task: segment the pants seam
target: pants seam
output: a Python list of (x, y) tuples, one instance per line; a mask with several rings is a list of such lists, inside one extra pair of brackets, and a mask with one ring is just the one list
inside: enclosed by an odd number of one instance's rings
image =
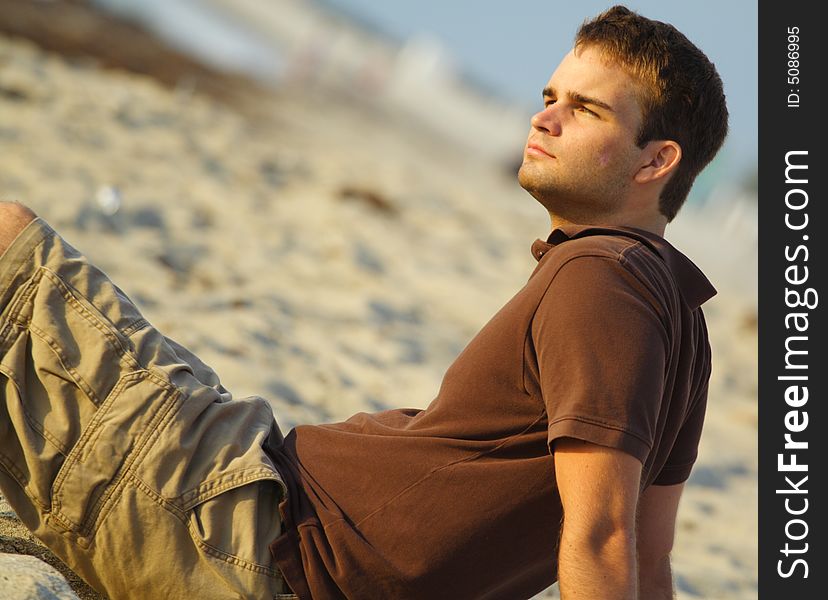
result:
[[(269, 467), (251, 467), (247, 466), (233, 472), (224, 472), (218, 477), (203, 483), (194, 490), (181, 495), (173, 499), (180, 502), (181, 506), (194, 506), (221, 493), (252, 482), (260, 481), (264, 479), (281, 482), (280, 478)], [(214, 482), (223, 482), (216, 486)]]
[(166, 499), (156, 492), (139, 477), (132, 472), (129, 477), (136, 489), (140, 491), (160, 507), (165, 510), (181, 522), (183, 526), (187, 528), (192, 542), (210, 556), (252, 572), (263, 574), (284, 582), (284, 578), (279, 570), (256, 563), (249, 562), (234, 555), (221, 550), (203, 541), (199, 540), (187, 515), (192, 509), (183, 510), (173, 502)]
[[(20, 260), (20, 264), (13, 274), (7, 277), (3, 277), (0, 273), (0, 283), (7, 284), (0, 288), (0, 294), (4, 295), (9, 286), (29, 265), (34, 255), (45, 243), (49, 236), (44, 236), (31, 248), (25, 259)], [(0, 340), (4, 337), (6, 332), (4, 331), (0, 332)], [(11, 314), (13, 307), (10, 306), (9, 313)], [(6, 325), (11, 325), (11, 320), (9, 320)], [(1, 265), (3, 256), (0, 256), (0, 263)], [(27, 281), (29, 281), (34, 278), (35, 274)], [(11, 306), (12, 302), (9, 303)]]
[(96, 393), (75, 368), (71, 367), (66, 364), (65, 358), (55, 340), (44, 331), (31, 322), (28, 326), (28, 330), (44, 342), (52, 351), (57, 357), (64, 370), (70, 375), (77, 386), (89, 399), (97, 408), (103, 403)]
[(40, 267), (44, 273), (60, 291), (65, 301), (73, 306), (85, 320), (102, 333), (112, 348), (118, 355), (132, 363), (132, 368), (139, 368), (139, 364), (136, 358), (132, 355), (131, 350), (124, 340), (120, 339), (119, 335), (123, 335), (112, 322), (108, 322), (101, 312), (100, 317), (88, 309), (77, 297), (79, 296), (88, 302), (96, 311), (100, 312), (93, 302), (83, 294), (76, 290), (77, 295), (72, 293), (73, 287), (62, 279), (57, 273), (46, 267)]
[(128, 338), (135, 333), (151, 325), (147, 320), (142, 318), (130, 325), (121, 330), (122, 335)]
[[(38, 424), (27, 409), (25, 404), (21, 402), (21, 410), (26, 419), (27, 424), (46, 441), (52, 445), (59, 454), (66, 458), (69, 450), (62, 445), (48, 430)], [(0, 365), (0, 374), (6, 376), (15, 386), (20, 397), (22, 397), (21, 391), (21, 386), (18, 380), (10, 370)]]
[(156, 492), (138, 476), (134, 471), (127, 475), (128, 482), (134, 484), (137, 490), (141, 491), (154, 502), (174, 516), (185, 526), (187, 526), (187, 519), (184, 511), (173, 503), (166, 499)]
[(15, 480), (18, 485), (32, 502), (40, 508), (42, 512), (47, 516), (52, 506), (43, 504), (41, 501), (30, 493), (27, 486), (29, 482), (25, 482), (25, 475), (4, 455), (0, 453), (0, 466), (11, 478)]
[[(117, 503), (118, 498), (129, 480), (129, 476), (134, 470), (134, 466), (144, 458), (151, 448), (157, 437), (156, 432), (160, 423), (164, 421), (181, 393), (176, 389), (163, 386), (165, 390), (167, 397), (155, 416), (151, 418), (144, 428), (134, 438), (141, 441), (127, 455), (115, 476), (115, 480), (102, 495), (96, 507), (87, 520), (86, 535), (91, 536)], [(152, 378), (152, 372), (147, 372), (146, 378)], [(151, 433), (145, 436), (146, 431)]]
[(221, 550), (199, 539), (193, 529), (191, 524), (187, 522), (187, 527), (190, 533), (190, 536), (194, 544), (199, 547), (207, 554), (234, 566), (239, 567), (251, 572), (265, 575), (280, 581), (284, 580), (283, 576), (278, 570), (256, 563), (249, 562), (234, 555)]
[[(83, 450), (91, 449), (97, 441), (100, 435), (104, 418), (117, 400), (130, 383), (140, 381), (144, 378), (141, 371), (132, 371), (124, 374), (120, 377), (113, 388), (104, 400), (98, 407), (84, 431), (76, 444), (77, 445), (83, 442)], [(80, 450), (77, 460), (82, 461), (86, 458), (87, 453)], [(144, 429), (139, 432), (139, 435), (143, 433)]]
[[(124, 484), (125, 476), (132, 470), (133, 466), (151, 447), (150, 440), (154, 438), (160, 422), (164, 421), (180, 394), (178, 390), (167, 385), (160, 385), (158, 378), (148, 371), (136, 371), (123, 376), (121, 380), (130, 377), (136, 380), (139, 375), (152, 380), (166, 391), (167, 398), (141, 430), (133, 436), (137, 443), (126, 456), (114, 475), (113, 480), (105, 489), (85, 518), (86, 525), (75, 523), (61, 512), (61, 486), (74, 468), (96, 431), (103, 415), (103, 406), (96, 411), (93, 421), (97, 418), (97, 423), (90, 423), (84, 431), (70, 454), (67, 462), (57, 475), (53, 484), (53, 512), (58, 515), (61, 522), (71, 524), (71, 528), (77, 529), (80, 536), (89, 538), (114, 504), (115, 495)], [(116, 397), (111, 393), (107, 400), (111, 405)], [(150, 435), (144, 435), (148, 430)]]
[[(6, 309), (6, 315), (2, 318), (3, 326), (0, 330), (0, 347), (4, 356), (9, 347), (18, 336), (12, 334), (12, 330), (25, 330), (27, 329), (25, 320), (21, 319), (19, 314), (22, 308), (31, 296), (35, 287), (41, 278), (40, 271), (38, 268), (33, 275), (21, 285), (19, 289), (10, 300)], [(16, 272), (13, 278), (17, 276)]]

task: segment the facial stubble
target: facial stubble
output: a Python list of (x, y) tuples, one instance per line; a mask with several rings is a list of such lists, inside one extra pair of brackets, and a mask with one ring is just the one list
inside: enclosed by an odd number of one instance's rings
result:
[(560, 164), (559, 158), (526, 156), (518, 173), (519, 184), (553, 215), (574, 223), (595, 224), (600, 223), (620, 210), (631, 183), (629, 157), (607, 163), (598, 168), (587, 166), (585, 162), (577, 162), (573, 165), (567, 166)]

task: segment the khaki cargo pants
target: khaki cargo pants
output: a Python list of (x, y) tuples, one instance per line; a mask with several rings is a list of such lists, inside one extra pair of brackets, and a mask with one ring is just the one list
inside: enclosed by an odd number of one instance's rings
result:
[(283, 441), (269, 406), (261, 397), (232, 400), (214, 373), (196, 357), (152, 327), (118, 287), (59, 236), (40, 218), (29, 224), (0, 260), (0, 489), (23, 523), (89, 584), (113, 599), (253, 599), (292, 598), (267, 548), (282, 530), (277, 507), (286, 490), (265, 449)]

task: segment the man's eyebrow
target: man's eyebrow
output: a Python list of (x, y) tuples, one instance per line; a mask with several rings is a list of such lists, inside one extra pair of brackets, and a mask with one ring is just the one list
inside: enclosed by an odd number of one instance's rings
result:
[[(611, 112), (615, 112), (613, 108), (608, 104), (595, 98), (587, 96), (578, 92), (571, 91), (566, 94), (572, 101), (584, 104), (590, 104), (602, 108)], [(548, 86), (543, 89), (543, 97), (553, 97), (558, 96), (553, 88)]]

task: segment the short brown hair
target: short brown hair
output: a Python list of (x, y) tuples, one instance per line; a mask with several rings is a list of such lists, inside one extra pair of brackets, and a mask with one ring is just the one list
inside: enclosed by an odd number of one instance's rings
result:
[(659, 209), (671, 222), (686, 199), (696, 177), (718, 152), (728, 132), (728, 114), (722, 82), (713, 64), (705, 54), (672, 25), (648, 19), (622, 6), (614, 6), (591, 20), (585, 21), (578, 31), (575, 40), (575, 51), (586, 46), (597, 48), (605, 59), (617, 63), (642, 84), (638, 94), (643, 117), (637, 140), (639, 147), (652, 140), (673, 140), (681, 146), (682, 156), (680, 163), (661, 193)]

